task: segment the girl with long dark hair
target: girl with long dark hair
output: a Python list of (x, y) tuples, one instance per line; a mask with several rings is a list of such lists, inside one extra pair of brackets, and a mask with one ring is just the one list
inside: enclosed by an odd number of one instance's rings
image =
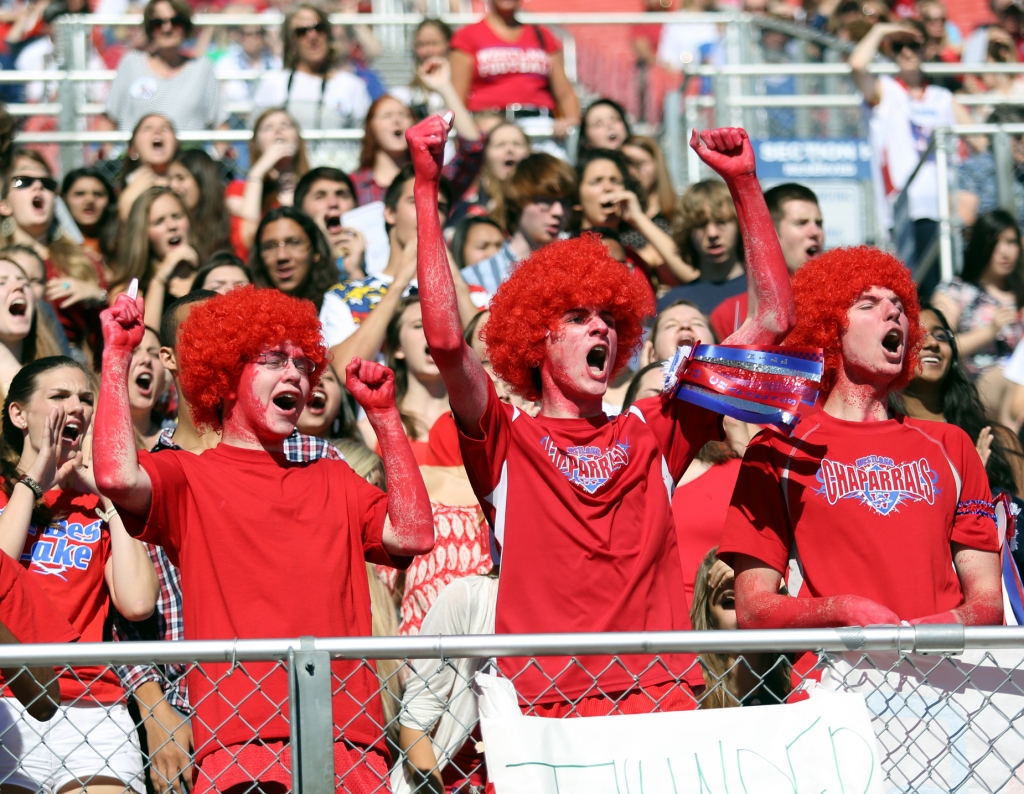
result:
[(151, 187), (168, 185), (168, 168), (179, 149), (174, 127), (168, 119), (158, 114), (148, 114), (139, 120), (132, 132), (121, 173), (121, 191), (118, 197), (118, 217), (125, 222), (136, 200)]
[[(82, 448), (92, 420), (95, 398), (91, 375), (75, 360), (55, 355), (26, 364), (12, 380), (4, 406), (0, 444), (0, 549), (21, 563), (86, 642), (101, 642), (111, 604), (129, 620), (143, 620), (153, 612), (157, 593), (157, 576), (143, 544), (129, 536), (111, 501), (98, 495), (92, 471), (83, 461)], [(5, 753), (0, 754), (0, 774), (6, 791), (68, 790), (72, 781), (89, 781), (88, 790), (109, 794), (130, 788), (144, 792), (142, 761), (133, 724), (124, 702), (125, 694), (115, 668), (103, 665), (71, 667), (59, 675), (63, 706), (48, 724), (35, 722), (12, 697), (0, 699), (3, 724), (11, 726), (4, 738)]]
[(995, 490), (1003, 490), (1015, 495), (1024, 494), (1024, 451), (1018, 438), (1011, 430), (988, 419), (976, 386), (967, 375), (958, 350), (957, 338), (943, 313), (932, 305), (921, 308), (921, 321), (926, 333), (916, 374), (902, 394), (891, 398), (892, 405), (898, 410), (913, 418), (944, 422), (958, 426), (965, 431), (976, 445), (984, 462), (990, 485)]
[(961, 276), (938, 286), (931, 297), (932, 304), (941, 311), (957, 335), (957, 345), (967, 374), (977, 384), (987, 415), (996, 417), (1003, 398), (1005, 383), (1002, 374), (1004, 363), (1024, 335), (1020, 312), (1024, 304), (1024, 267), (1021, 260), (1021, 233), (1013, 216), (1004, 210), (994, 210), (979, 216), (964, 256), (964, 267)]
[(312, 301), (318, 312), (322, 306), (324, 295), (338, 280), (338, 272), (326, 238), (314, 221), (307, 214), (291, 207), (279, 207), (266, 213), (260, 222), (250, 254), (250, 268), (258, 287), (273, 287), (286, 294)]
[(230, 234), (229, 215), (225, 205), (224, 186), (219, 165), (203, 149), (189, 149), (178, 152), (168, 169), (168, 185), (178, 195), (189, 212), (193, 223), (198, 253), (201, 261), (208, 259), (214, 252), (228, 247)]
[(387, 327), (384, 346), (386, 363), (395, 373), (396, 402), (408, 437), (419, 464), (427, 465), (427, 441), (431, 428), (438, 419), (450, 411), (447, 390), (438, 368), (429, 352), (423, 330), (422, 308), (418, 297), (411, 296), (403, 299)]
[(83, 247), (101, 256), (109, 267), (116, 259), (117, 236), (119, 227), (117, 215), (117, 198), (113, 185), (102, 171), (90, 166), (70, 170), (63, 180), (61, 194), (73, 219), (84, 237)]

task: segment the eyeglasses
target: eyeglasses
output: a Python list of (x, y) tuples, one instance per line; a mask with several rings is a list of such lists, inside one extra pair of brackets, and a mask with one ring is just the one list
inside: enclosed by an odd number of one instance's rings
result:
[(151, 32), (155, 32), (162, 29), (167, 26), (180, 28), (184, 28), (189, 21), (184, 15), (175, 15), (169, 18), (164, 18), (154, 17), (149, 20), (148, 25)]
[(291, 253), (301, 253), (309, 246), (309, 242), (293, 237), (283, 241), (267, 241), (261, 244), (260, 249), (261, 256), (266, 257), (272, 256), (279, 247)]
[(270, 351), (270, 352), (258, 354), (253, 357), (253, 361), (264, 365), (271, 370), (280, 370), (285, 369), (290, 360), (299, 372), (308, 375), (312, 373), (316, 367), (315, 363), (311, 360), (305, 357), (290, 357), (285, 353), (278, 351)]
[(42, 185), (44, 189), (50, 192), (55, 192), (57, 187), (57, 181), (50, 177), (28, 176), (16, 176), (12, 178), (11, 185), (12, 189), (27, 189), (38, 183)]
[(914, 53), (918, 53), (921, 48), (921, 43), (914, 41), (900, 41), (892, 43), (892, 50), (894, 55), (899, 55), (905, 47)]
[(951, 344), (954, 338), (954, 334), (946, 329), (939, 328), (932, 330), (926, 330), (926, 335), (930, 335), (936, 341), (943, 344)]
[(314, 31), (318, 33), (326, 35), (327, 31), (327, 25), (321, 21), (313, 25), (296, 27), (292, 29), (292, 32), (296, 38), (302, 39), (309, 33)]

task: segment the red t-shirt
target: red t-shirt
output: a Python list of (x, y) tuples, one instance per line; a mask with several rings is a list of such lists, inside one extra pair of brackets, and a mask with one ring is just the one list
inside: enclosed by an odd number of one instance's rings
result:
[(720, 543), (741, 463), (740, 459), (736, 458), (712, 467), (696, 479), (676, 488), (672, 500), (672, 507), (675, 524), (688, 605), (692, 605), (697, 570), (709, 550)]
[(709, 316), (709, 320), (716, 337), (720, 341), (725, 339), (737, 330), (747, 318), (748, 310), (748, 296), (746, 291), (727, 298), (714, 308)]
[[(660, 396), (639, 401), (623, 416), (582, 419), (533, 418), (513, 406), (501, 403), (493, 388), (474, 440), (460, 427), (460, 442), (469, 477), (493, 531), (502, 567), (496, 610), (496, 633), (661, 631), (691, 629), (670, 503), (671, 489), (693, 457), (708, 440), (721, 438), (720, 418), (716, 414), (673, 400), (664, 408)], [(622, 692), (641, 686), (650, 687), (671, 681), (693, 663), (693, 655), (665, 655), (660, 666), (648, 656), (620, 656), (614, 665), (608, 656), (580, 658), (586, 669), (568, 665), (568, 658), (502, 659), (498, 662), (523, 698), (536, 703), (559, 702), (585, 695)], [(685, 676), (692, 686), (704, 684), (698, 665)]]
[[(249, 249), (244, 243), (241, 235), (243, 218), (230, 212), (229, 225), (230, 243), (235, 254), (245, 262), (249, 262)], [(246, 180), (232, 180), (225, 189), (225, 198), (235, 197), (239, 198), (243, 197), (246, 184)]]
[[(20, 562), (31, 580), (45, 593), (52, 605), (36, 603), (34, 608), (39, 610), (39, 620), (45, 620), (54, 607), (64, 616), (51, 625), (43, 622), (35, 627), (36, 638), (24, 640), (14, 626), (6, 624), (22, 642), (69, 641), (79, 634), (83, 642), (101, 642), (110, 605), (110, 597), (105, 578), (105, 566), (112, 553), (107, 523), (94, 513), (100, 503), (98, 496), (71, 491), (52, 490), (44, 494), (44, 500), (60, 520), (40, 533), (34, 525), (30, 525)], [(116, 703), (123, 698), (124, 692), (117, 672), (105, 666), (88, 666), (66, 671), (60, 676), (60, 691), (65, 704), (84, 697), (83, 703)], [(7, 495), (0, 489), (0, 510), (7, 505)]]
[(718, 556), (731, 564), (736, 552), (755, 557), (781, 573), (787, 570), (790, 593), (801, 598), (851, 594), (871, 598), (906, 620), (942, 613), (963, 604), (962, 590), (952, 563), (951, 541), (984, 551), (998, 552), (997, 530), (991, 517), (991, 494), (982, 462), (967, 434), (953, 425), (900, 417), (881, 422), (848, 422), (819, 411), (799, 422), (790, 438), (770, 428), (757, 436), (748, 447), (735, 490)]
[[(347, 463), (325, 459), (303, 464), (286, 462), (284, 456), (222, 444), (199, 455), (175, 450), (139, 454), (140, 463), (153, 482), (153, 502), (146, 521), (125, 515), (128, 531), (145, 541), (163, 546), (181, 572), (185, 638), (190, 640), (260, 638), (370, 636), (371, 614), (364, 560), (397, 567), (407, 567), (410, 558), (393, 558), (381, 545), (387, 505), (387, 495), (353, 473)], [(231, 675), (229, 664), (207, 663), (189, 674), (189, 696), (198, 714), (193, 723), (197, 760), (219, 748), (260, 738), (265, 741), (289, 739), (287, 671), (272, 662), (248, 662)], [(336, 681), (345, 681), (332, 702), (336, 734), (358, 744), (383, 748), (378, 682), (371, 668), (356, 661), (332, 661)]]
[(457, 30), (451, 41), (452, 48), (463, 52), (474, 58), (474, 72), (466, 105), (470, 111), (502, 109), (511, 104), (555, 110), (556, 104), (549, 85), (552, 63), (551, 55), (561, 50), (561, 45), (556, 36), (547, 29), (532, 25), (523, 25), (518, 39), (514, 42), (508, 42), (496, 35), (485, 19)]

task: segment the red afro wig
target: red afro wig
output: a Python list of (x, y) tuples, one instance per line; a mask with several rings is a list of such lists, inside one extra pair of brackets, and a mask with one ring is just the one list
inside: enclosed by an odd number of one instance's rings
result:
[(517, 393), (530, 400), (540, 400), (540, 382), (537, 374), (545, 355), (545, 338), (567, 311), (586, 306), (602, 307), (614, 315), (618, 340), (618, 352), (612, 370), (613, 378), (628, 362), (642, 342), (642, 321), (649, 312), (649, 298), (623, 265), (610, 257), (606, 248), (596, 235), (585, 234), (579, 238), (555, 242), (540, 249), (518, 265), (496, 292), (490, 306), (490, 316), (481, 335), (487, 346), (493, 370)]
[(224, 397), (238, 387), (244, 367), (251, 358), (272, 346), (288, 342), (302, 349), (306, 357), (315, 363), (315, 371), (309, 375), (311, 388), (317, 384), (328, 362), (328, 352), (322, 341), (321, 327), (316, 310), (312, 302), (291, 297), (275, 289), (258, 289), (252, 286), (244, 286), (196, 305), (179, 329), (177, 349), (181, 384), (188, 399), (193, 420), (199, 428), (220, 429)]
[(901, 374), (891, 385), (892, 390), (900, 390), (909, 383), (917, 367), (918, 355), (924, 336), (920, 321), (920, 310), (915, 286), (909, 269), (893, 256), (875, 248), (861, 247), (835, 249), (814, 258), (799, 269), (793, 277), (792, 285), (796, 307), (797, 323), (784, 342), (788, 345), (817, 347), (823, 349), (825, 356), (824, 370), (820, 389), (823, 400), (831, 392), (842, 365), (842, 334), (847, 326), (849, 309), (860, 295), (873, 287), (889, 288), (902, 300), (909, 323), (909, 338), (906, 343), (906, 353)]

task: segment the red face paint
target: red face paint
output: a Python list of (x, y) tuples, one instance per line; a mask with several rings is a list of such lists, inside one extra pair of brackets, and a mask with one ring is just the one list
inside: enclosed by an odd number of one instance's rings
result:
[(274, 351), (285, 354), (289, 359), (282, 369), (273, 369), (266, 364), (255, 361), (246, 364), (239, 381), (235, 401), (227, 401), (222, 422), (224, 443), (251, 448), (277, 448), (293, 431), (309, 396), (310, 388), (308, 375), (299, 371), (292, 359), (303, 357), (303, 350), (289, 343), (275, 346)]
[(541, 367), (543, 415), (557, 417), (574, 417), (599, 415), (602, 411), (602, 399), (607, 390), (618, 349), (618, 341), (614, 319), (610, 312), (593, 306), (568, 311), (546, 340), (546, 355)]

